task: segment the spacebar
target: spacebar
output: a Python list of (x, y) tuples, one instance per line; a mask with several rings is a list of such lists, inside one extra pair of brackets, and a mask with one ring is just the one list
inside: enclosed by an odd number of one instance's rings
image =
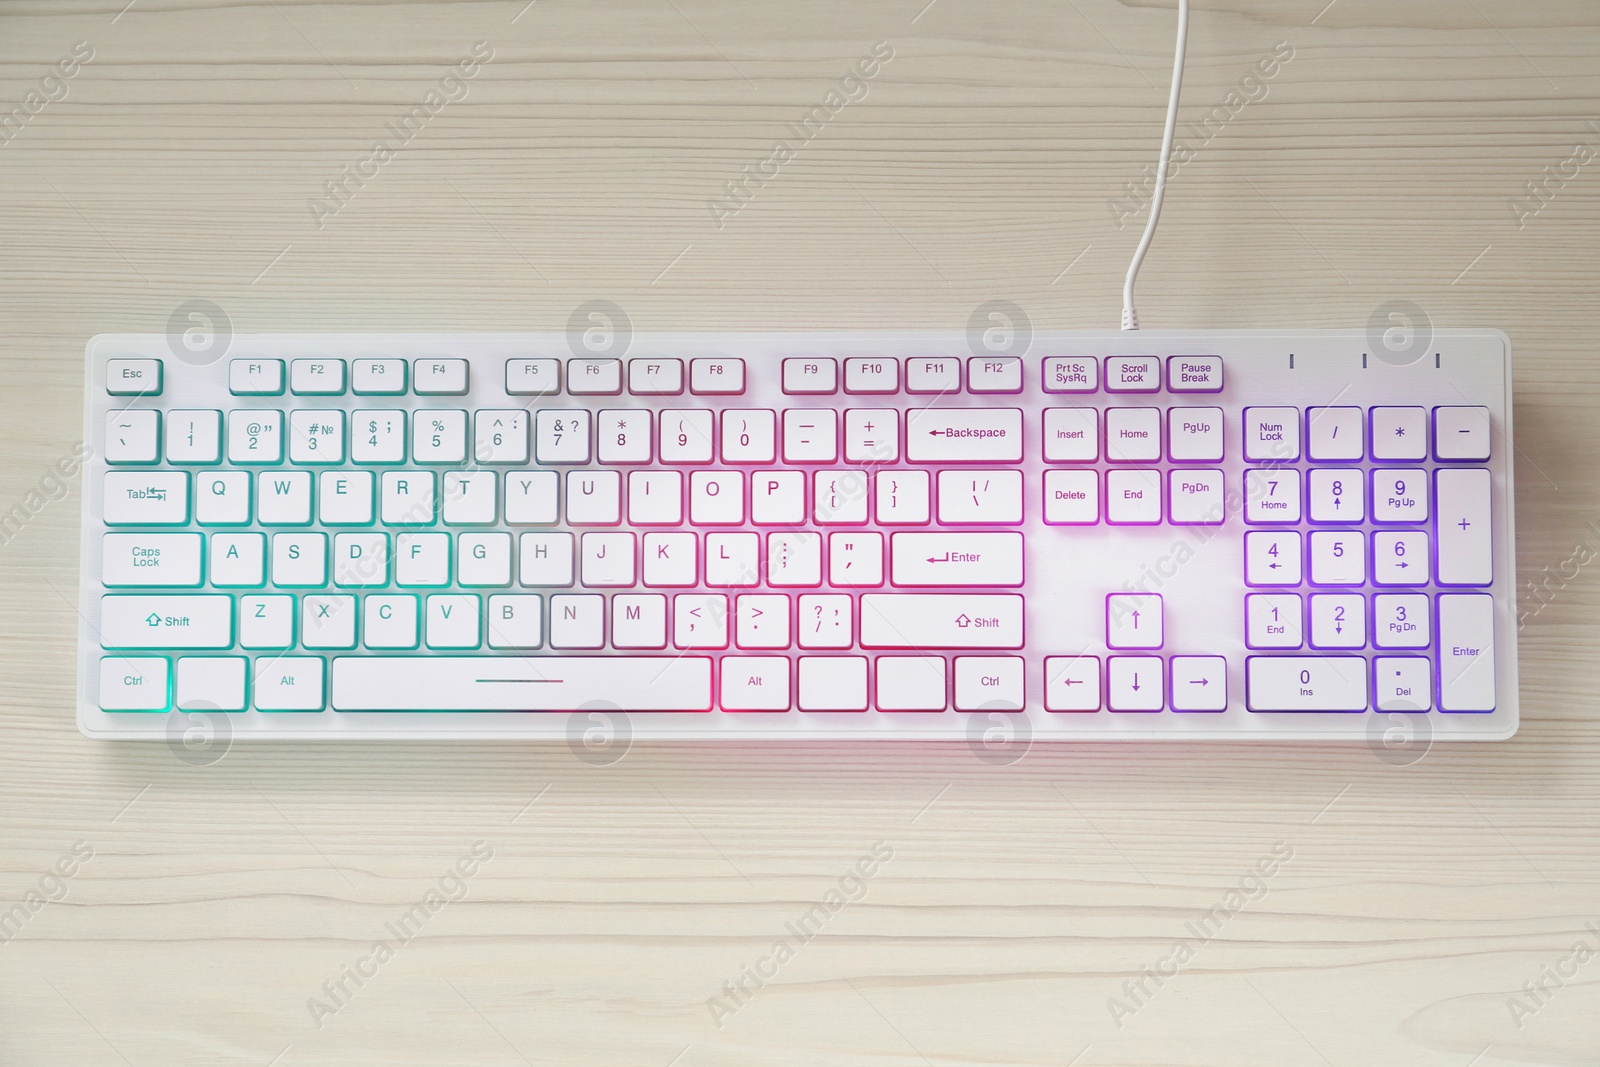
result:
[(704, 657), (555, 656), (537, 657), (370, 657), (348, 656), (333, 659), (330, 705), (337, 711), (570, 711), (607, 709), (629, 711), (708, 711), (711, 707), (711, 659)]

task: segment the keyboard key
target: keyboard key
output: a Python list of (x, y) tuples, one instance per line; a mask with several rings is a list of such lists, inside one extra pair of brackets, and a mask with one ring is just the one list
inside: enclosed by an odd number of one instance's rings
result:
[(552, 358), (509, 359), (505, 366), (505, 391), (509, 396), (535, 396), (554, 395), (560, 392), (560, 361)]
[(882, 471), (876, 474), (875, 514), (878, 524), (888, 526), (911, 525), (926, 525), (931, 521), (930, 498), (930, 474), (924, 470)]
[(688, 587), (698, 583), (697, 537), (691, 533), (649, 533), (644, 536), (643, 549), (643, 582), (648, 587)]
[(1373, 568), (1373, 582), (1381, 586), (1419, 586), (1428, 584), (1430, 555), (1429, 534), (1423, 530), (1402, 532), (1380, 532), (1372, 534)]
[[(418, 463), (461, 464), (467, 459), (467, 414), (464, 410), (422, 409), (413, 412), (413, 461)], [(585, 433), (585, 450), (587, 446), (587, 438)]]
[(175, 464), (215, 464), (221, 461), (221, 412), (214, 410), (174, 410), (167, 414), (166, 461)]
[(1163, 382), (1160, 357), (1148, 356), (1132, 357), (1107, 357), (1105, 371), (1105, 387), (1107, 392), (1118, 393), (1150, 393), (1159, 391)]
[(1169, 473), (1169, 494), (1170, 522), (1180, 525), (1222, 525), (1225, 519), (1225, 497), (1223, 472), (1219, 470), (1175, 470)]
[(634, 395), (681, 395), (684, 390), (684, 369), (682, 360), (671, 358), (644, 358), (630, 360), (628, 365), (629, 381), (629, 392)]
[(170, 526), (187, 524), (189, 515), (189, 475), (184, 472), (161, 471), (139, 472), (107, 472), (104, 480), (103, 517), (106, 525)]
[(1222, 712), (1227, 708), (1227, 666), (1225, 658), (1220, 656), (1173, 656), (1170, 662), (1171, 676), (1171, 706), (1175, 712)]
[(346, 366), (344, 359), (296, 359), (290, 364), (290, 390), (297, 395), (342, 395), (346, 388), (345, 378)]
[(449, 535), (436, 533), (404, 533), (396, 536), (396, 584), (407, 587), (437, 587), (449, 584), (451, 577), (451, 544)]
[(906, 412), (906, 457), (911, 462), (1022, 462), (1022, 411), (1017, 408), (923, 408)]
[(228, 461), (237, 464), (275, 464), (283, 461), (283, 413), (279, 411), (251, 410), (233, 410), (228, 413)]
[[(465, 588), (510, 587), (512, 580), (512, 538), (510, 534), (498, 532), (475, 532), (459, 534), (457, 549), (457, 583)], [(625, 584), (632, 584), (632, 534), (584, 534), (585, 538), (625, 537), (627, 550), (626, 571), (630, 578)], [(341, 556), (336, 538), (335, 553), (336, 561)], [(346, 584), (339, 580), (336, 564), (336, 584)], [(586, 579), (585, 585), (598, 584)], [(624, 561), (617, 560), (620, 569)], [(346, 536), (374, 536), (370, 535), (341, 535)]]
[(1311, 647), (1318, 649), (1362, 649), (1367, 645), (1365, 599), (1359, 594), (1318, 594), (1310, 596)]
[(1220, 462), (1224, 457), (1223, 409), (1212, 407), (1173, 407), (1168, 411), (1168, 447), (1170, 460), (1181, 462)]
[(307, 595), (301, 599), (301, 644), (305, 649), (354, 649), (356, 641), (356, 598), (348, 595)]
[[(426, 647), (434, 649), (476, 649), (480, 643), (480, 599), (474, 595), (434, 595), (426, 597), (424, 633)], [(557, 627), (557, 602), (587, 601), (601, 599), (586, 597), (552, 597), (552, 648)], [(569, 645), (568, 647), (595, 647), (599, 646)]]
[(1049, 712), (1095, 712), (1101, 709), (1101, 691), (1100, 662), (1098, 656), (1079, 656), (1075, 657), (1047, 657), (1044, 662), (1045, 690), (1044, 705)]
[(345, 457), (345, 412), (331, 409), (293, 411), (290, 418), (289, 459), (294, 464), (343, 464)]
[(866, 523), (868, 509), (867, 494), (869, 479), (865, 472), (850, 470), (846, 471), (814, 471), (814, 504), (813, 521), (818, 525), (858, 525)]
[(1491, 454), (1491, 423), (1488, 408), (1480, 406), (1442, 406), (1434, 408), (1434, 440), (1435, 458), (1441, 461), (1464, 461), (1487, 462)]
[(271, 579), (273, 584), (282, 587), (321, 587), (327, 585), (327, 535), (322, 533), (274, 533), (272, 537)]
[(1245, 471), (1246, 522), (1254, 524), (1296, 523), (1301, 520), (1300, 473), (1294, 469), (1253, 468)]
[(163, 712), (168, 709), (170, 665), (165, 657), (127, 657), (107, 656), (100, 659), (99, 688), (99, 707), (106, 712)]
[(1299, 410), (1292, 407), (1249, 407), (1243, 412), (1245, 459), (1256, 462), (1297, 460), (1300, 455), (1299, 426)]
[[(508, 472), (505, 481), (505, 522), (509, 525), (529, 525), (552, 524), (558, 522), (559, 474), (553, 471), (529, 471), (525, 472)], [(680, 514), (668, 521), (677, 522), (682, 518)], [(681, 488), (678, 493), (681, 506)], [(649, 495), (640, 493), (641, 499)]]
[(1023, 517), (1022, 472), (1014, 470), (941, 470), (938, 479), (938, 513), (940, 522), (955, 524), (978, 523), (989, 525), (1013, 525), (1021, 523)]
[(723, 594), (692, 593), (673, 596), (673, 645), (680, 649), (725, 649), (728, 645), (728, 597)]
[(331, 704), (336, 711), (578, 711), (597, 706), (617, 707), (630, 712), (665, 711), (708, 711), (711, 707), (711, 659), (703, 657), (635, 656), (487, 657), (342, 657), (332, 660)]
[(1375, 696), (1377, 709), (1384, 712), (1426, 712), (1432, 708), (1432, 664), (1428, 659), (1421, 657), (1376, 657), (1373, 662)]
[[(536, 594), (525, 595), (510, 594), (489, 596), (486, 634), (488, 647), (498, 649), (536, 649), (542, 645), (541, 620), (541, 597)], [(620, 596), (613, 599), (614, 604), (627, 599)], [(652, 598), (634, 597), (635, 602)], [(664, 628), (663, 642), (653, 647), (664, 647)], [(616, 647), (626, 647), (617, 641)]]
[(957, 656), (954, 661), (954, 707), (959, 711), (992, 711), (1007, 712), (1022, 711), (1025, 705), (1024, 660), (1020, 657)]
[(1106, 597), (1106, 615), (1107, 647), (1115, 649), (1160, 649), (1164, 640), (1164, 615), (1162, 597), (1154, 594), (1111, 594)]
[(161, 455), (160, 440), (160, 412), (140, 409), (108, 413), (106, 420), (106, 433), (104, 454), (106, 462), (116, 464), (148, 464), (157, 462)]
[(400, 464), (406, 460), (406, 413), (398, 410), (363, 410), (352, 413), (351, 460), (360, 464)]
[(739, 395), (745, 391), (745, 365), (743, 359), (723, 358), (700, 358), (691, 361), (691, 392), (700, 395)]
[(110, 649), (226, 649), (233, 644), (233, 599), (226, 595), (106, 595), (101, 598), (100, 636), (103, 647)]
[(1094, 408), (1047, 408), (1043, 413), (1043, 452), (1046, 462), (1093, 462), (1099, 458), (1099, 411)]
[(294, 644), (295, 622), (294, 597), (287, 595), (267, 595), (252, 595), (241, 597), (239, 604), (239, 626), (238, 645), (245, 649), (285, 649)]
[[(474, 416), (474, 457), (478, 463), (526, 465), (530, 456), (529, 435), (529, 413), (522, 409), (478, 410)], [(638, 462), (649, 462), (648, 413), (642, 413), (646, 423), (645, 432), (640, 436), (644, 444), (644, 459)], [(607, 437), (605, 433), (604, 417), (611, 413), (602, 412), (601, 461), (605, 462)], [(623, 429), (613, 430), (615, 437), (625, 437), (627, 432)]]
[(1374, 644), (1380, 648), (1404, 648), (1425, 649), (1431, 647), (1431, 614), (1428, 596), (1424, 594), (1384, 594), (1373, 597), (1374, 631)]
[(853, 463), (892, 464), (899, 460), (899, 412), (895, 409), (851, 409), (846, 412), (845, 427), (845, 461)]
[(404, 395), (407, 390), (407, 363), (401, 359), (358, 359), (353, 362), (351, 378), (351, 391), (358, 395)]
[(795, 525), (803, 523), (806, 517), (806, 475), (800, 471), (763, 471), (752, 475), (752, 497), (751, 522), (760, 525)]
[[(791, 531), (789, 532), (768, 534), (766, 538), (767, 584), (776, 587), (818, 587), (822, 581), (822, 534), (810, 531)], [(878, 568), (881, 573), (881, 550), (880, 546)]]
[(1358, 461), (1365, 458), (1363, 410), (1358, 407), (1312, 407), (1307, 410), (1308, 449), (1309, 457), (1315, 461)]
[(864, 594), (860, 599), (860, 645), (864, 648), (1021, 648), (1023, 635), (1023, 597), (1011, 594)]
[(631, 471), (629, 475), (627, 492), (630, 525), (677, 525), (683, 522), (683, 475), (677, 471)]
[(1310, 581), (1317, 585), (1361, 585), (1366, 581), (1365, 536), (1359, 531), (1337, 532), (1318, 531), (1310, 534)]
[(955, 357), (935, 358), (914, 357), (906, 359), (906, 392), (914, 394), (936, 394), (959, 393), (961, 386), (961, 361)]
[(800, 647), (806, 649), (848, 649), (852, 647), (853, 635), (853, 598), (846, 594), (815, 594), (801, 596), (798, 603), (797, 638)]
[(871, 357), (867, 358), (852, 358), (845, 361), (845, 392), (851, 394), (889, 394), (898, 392), (900, 367), (898, 359), (891, 357)]
[[(967, 362), (967, 387), (969, 392), (975, 394), (1016, 394), (1022, 392), (1023, 374), (1022, 360), (1018, 357), (986, 356), (970, 358)], [(959, 682), (959, 664), (958, 660), (958, 686)]]
[(566, 521), (573, 525), (619, 525), (622, 516), (621, 493), (621, 473), (613, 470), (596, 471), (568, 471), (566, 482)]
[(1467, 469), (1440, 469), (1435, 472), (1436, 502), (1438, 539), (1437, 580), (1442, 586), (1486, 586), (1494, 582), (1490, 511), (1491, 477), (1487, 469)]
[(745, 521), (745, 475), (736, 471), (695, 471), (690, 473), (689, 514), (690, 522), (695, 525), (742, 525)]
[(843, 532), (829, 534), (829, 583), (837, 587), (878, 587), (883, 585), (883, 534), (874, 532)]
[[(405, 650), (419, 648), (419, 597), (411, 594), (369, 595), (363, 599), (364, 615), (362, 629), (364, 643), (367, 648)], [(535, 605), (533, 625), (536, 634), (538, 627), (537, 608)], [(537, 596), (515, 598), (537, 601)], [(495, 632), (495, 627), (491, 626), (491, 638)]]
[(1373, 469), (1372, 474), (1372, 518), (1374, 522), (1420, 524), (1427, 522), (1429, 516), (1427, 471), (1418, 469)]
[(469, 363), (463, 359), (418, 359), (413, 362), (412, 388), (417, 395), (452, 396), (463, 396), (469, 391)]
[(786, 463), (833, 463), (838, 461), (838, 415), (836, 411), (825, 409), (788, 409), (783, 412), (783, 456)]
[(619, 395), (622, 391), (622, 363), (621, 359), (596, 358), (570, 359), (567, 364), (567, 391), (571, 396), (590, 395)]
[(1297, 649), (1303, 646), (1303, 604), (1299, 594), (1252, 594), (1246, 596), (1246, 647), (1254, 649)]
[(876, 707), (887, 712), (906, 711), (943, 712), (947, 706), (946, 659), (933, 656), (879, 656), (876, 662)]
[(1051, 357), (1042, 361), (1042, 386), (1045, 393), (1093, 393), (1098, 389), (1099, 367), (1098, 361), (1091, 357)]
[(766, 409), (726, 409), (721, 414), (721, 439), (720, 450), (723, 462), (739, 464), (752, 463), (773, 463), (776, 458), (776, 412)]
[(313, 479), (310, 472), (300, 471), (262, 472), (257, 482), (258, 492), (256, 510), (259, 524), (277, 526), (306, 526), (311, 524), (313, 515)]
[(1487, 594), (1439, 594), (1438, 599), (1438, 636), (1440, 669), (1439, 692), (1441, 710), (1448, 712), (1489, 712), (1496, 707), (1495, 682), (1494, 602)]
[(201, 582), (202, 535), (194, 533), (109, 533), (102, 537), (102, 583), (108, 587), (127, 587), (148, 586), (175, 587), (198, 586)]
[(735, 646), (741, 649), (787, 649), (791, 645), (789, 596), (779, 594), (745, 594), (735, 598), (736, 625), (735, 630)]
[(249, 523), (251, 514), (251, 474), (244, 471), (210, 471), (202, 474), (196, 481), (196, 496), (195, 511), (196, 521), (202, 525), (244, 525)]
[(724, 711), (756, 711), (775, 712), (788, 711), (791, 706), (790, 659), (784, 656), (740, 656), (722, 658), (720, 705)]
[(212, 534), (210, 548), (210, 583), (217, 588), (259, 588), (266, 584), (266, 537), (260, 533)]
[(285, 386), (284, 362), (277, 359), (237, 359), (230, 361), (229, 376), (230, 393), (234, 395), (255, 395), (274, 396), (283, 394)]
[(163, 363), (157, 359), (129, 359), (109, 359), (106, 368), (106, 390), (109, 395), (119, 396), (160, 395), (163, 387)]
[(1365, 496), (1362, 472), (1358, 469), (1343, 469), (1317, 468), (1308, 472), (1309, 509), (1311, 521), (1315, 523), (1357, 524), (1363, 521), (1365, 516)]
[(1367, 660), (1359, 656), (1331, 655), (1327, 656), (1251, 656), (1246, 658), (1246, 683), (1247, 707), (1252, 712), (1358, 712), (1368, 709)]
[[(433, 524), (437, 517), (436, 473), (428, 471), (387, 471), (382, 474), (380, 513), (381, 521), (387, 525), (425, 526)], [(553, 472), (541, 472), (517, 476), (516, 480), (519, 484), (533, 478), (556, 477)]]
[[(284, 657), (264, 658), (258, 657), (255, 662), (254, 679), (252, 685), (256, 708), (263, 712), (321, 712), (325, 706), (324, 679), (325, 661), (319, 657)], [(384, 664), (393, 661), (379, 660)]]
[(1173, 356), (1168, 359), (1168, 391), (1175, 392), (1217, 393), (1223, 390), (1223, 362), (1220, 356)]
[(1164, 680), (1161, 657), (1157, 656), (1110, 656), (1107, 663), (1107, 706), (1111, 712), (1160, 712), (1165, 704)]
[(1245, 534), (1246, 564), (1246, 583), (1252, 586), (1299, 586), (1302, 581), (1302, 550), (1301, 535), (1296, 532), (1253, 531)]
[(661, 650), (667, 647), (667, 598), (660, 594), (619, 594), (612, 597), (612, 647), (619, 649)]
[(1100, 518), (1099, 477), (1094, 470), (1046, 470), (1044, 474), (1044, 522), (1053, 525), (1094, 525)]
[(340, 533), (334, 537), (334, 584), (339, 587), (383, 588), (389, 584), (389, 536), (382, 533)]
[(1158, 408), (1108, 408), (1106, 412), (1106, 458), (1113, 462), (1153, 462), (1161, 459), (1161, 414)]
[(808, 394), (827, 395), (838, 392), (838, 365), (836, 360), (829, 358), (799, 357), (784, 359), (782, 365), (782, 378), (783, 392), (792, 395)]
[(815, 712), (842, 711), (864, 711), (868, 709), (867, 690), (868, 659), (857, 656), (804, 656), (798, 660), (798, 706), (802, 711)]
[(1019, 533), (922, 533), (898, 532), (891, 535), (891, 583), (903, 587), (954, 587), (969, 586), (1020, 587), (1023, 583), (1023, 536)]
[(604, 647), (605, 628), (604, 624), (605, 598), (599, 595), (551, 595), (550, 600), (549, 644), (552, 649), (598, 649)]
[(182, 710), (212, 710), (235, 712), (247, 710), (246, 691), (247, 661), (244, 657), (183, 657), (177, 660), (174, 706)]
[(562, 532), (558, 533), (523, 533), (519, 540), (518, 555), (520, 563), (519, 582), (523, 587), (565, 587), (574, 584), (574, 534)]
[(1159, 470), (1108, 470), (1106, 474), (1106, 512), (1108, 521), (1115, 525), (1154, 525), (1162, 522), (1161, 484), (1162, 480)]
[(1372, 407), (1370, 421), (1372, 457), (1378, 460), (1421, 460), (1427, 457), (1427, 411), (1421, 407), (1380, 407)]
[(582, 464), (590, 462), (591, 412), (581, 409), (540, 409), (535, 414), (534, 450), (536, 462), (540, 464)]
[(660, 461), (664, 464), (709, 463), (714, 459), (714, 413), (709, 410), (668, 410), (659, 412), (660, 439), (659, 446)]
[(760, 537), (753, 533), (720, 533), (705, 535), (705, 585), (721, 587), (748, 587), (760, 584), (761, 569), (759, 565)]

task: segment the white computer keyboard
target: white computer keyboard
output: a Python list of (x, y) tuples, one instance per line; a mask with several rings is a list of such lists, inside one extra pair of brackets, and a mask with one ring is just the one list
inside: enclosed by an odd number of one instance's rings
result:
[(1509, 340), (1494, 330), (1444, 330), (1408, 365), (1369, 352), (1366, 331), (1037, 333), (1024, 355), (975, 354), (965, 333), (636, 334), (625, 353), (589, 353), (565, 334), (236, 335), (225, 353), (203, 359), (164, 335), (101, 335), (88, 344), (79, 727), (94, 738), (162, 738), (183, 708), (227, 715), (233, 737), (564, 737), (575, 714), (623, 711), (634, 738), (970, 739), (974, 717), (1023, 716), (1032, 739), (1367, 739), (1375, 716), (1425, 715), (1433, 739), (1506, 739), (1518, 726)]

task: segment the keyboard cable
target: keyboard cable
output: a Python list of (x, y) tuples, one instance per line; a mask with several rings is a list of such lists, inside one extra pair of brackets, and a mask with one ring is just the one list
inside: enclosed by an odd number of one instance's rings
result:
[(1135, 252), (1125, 280), (1121, 330), (1139, 330), (1138, 318), (1134, 303), (1134, 288), (1137, 275), (1153, 237), (1161, 211), (1168, 174), (1185, 59), (1189, 9), (1189, 0), (1179, 0), (1179, 13), (1173, 74), (1157, 178), (1151, 206), (1151, 212), (1141, 240)]

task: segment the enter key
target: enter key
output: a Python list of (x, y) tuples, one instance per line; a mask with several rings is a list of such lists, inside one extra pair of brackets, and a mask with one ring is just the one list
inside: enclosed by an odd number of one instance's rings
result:
[(937, 533), (899, 532), (891, 535), (891, 584), (901, 587), (1020, 587), (1023, 583), (1023, 536), (1014, 532), (980, 533)]

